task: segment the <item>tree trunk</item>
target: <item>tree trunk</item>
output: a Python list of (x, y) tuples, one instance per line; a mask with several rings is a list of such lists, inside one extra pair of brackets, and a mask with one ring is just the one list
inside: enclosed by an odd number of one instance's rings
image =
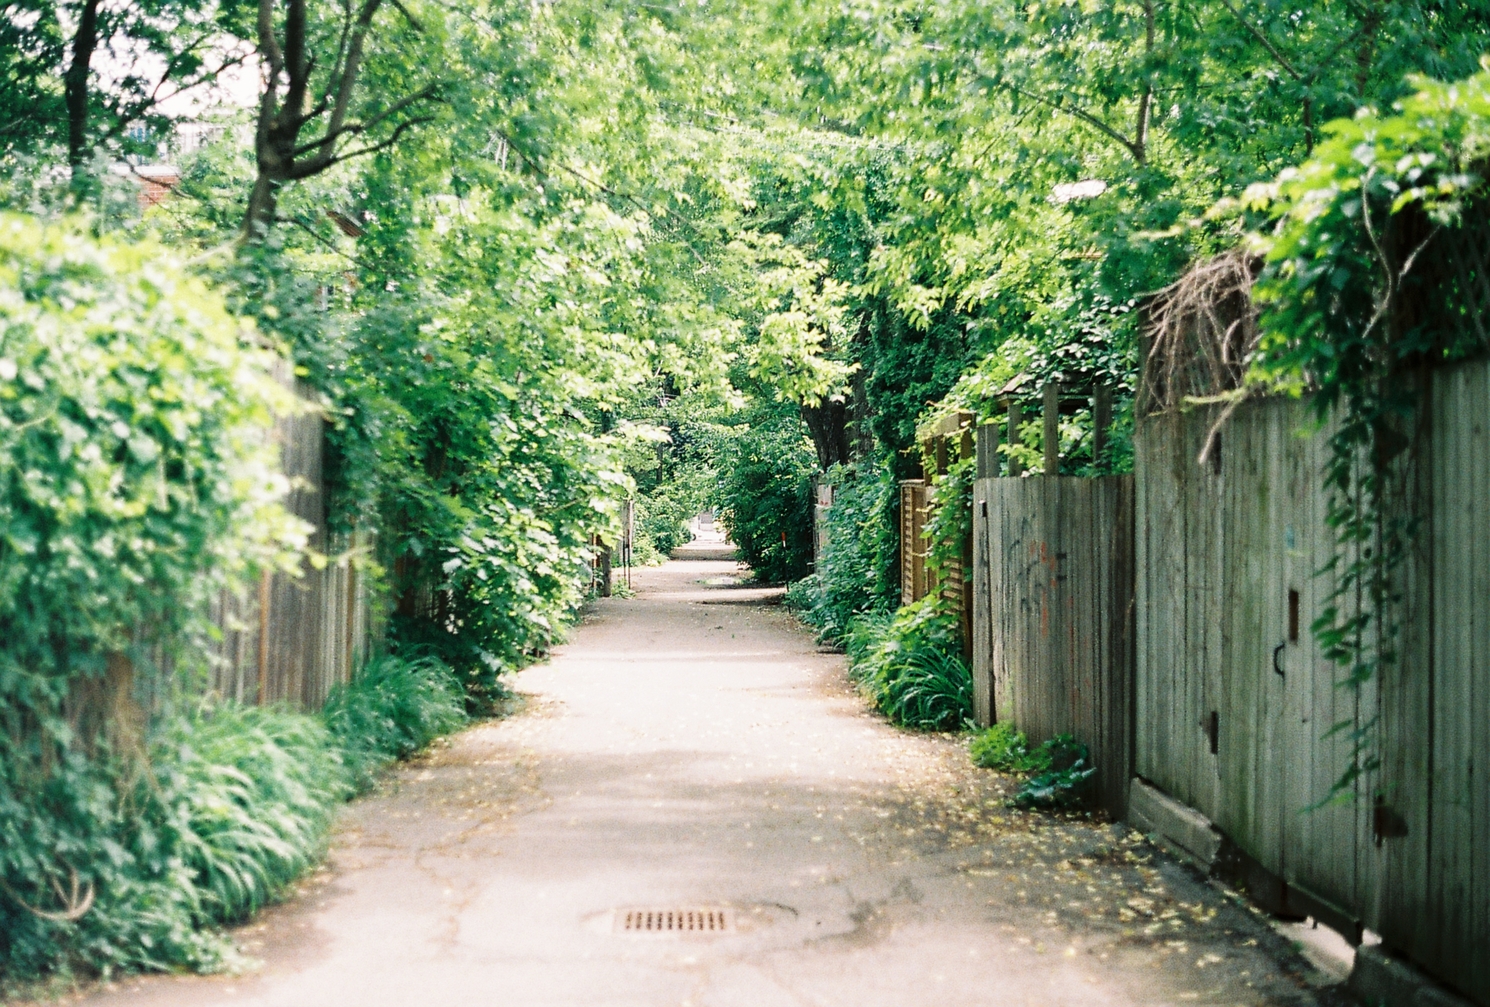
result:
[(81, 12), (73, 46), (73, 58), (65, 76), (65, 102), (68, 119), (68, 162), (70, 167), (72, 188), (77, 191), (84, 186), (90, 150), (88, 145), (89, 81), (91, 58), (97, 46), (99, 0), (86, 0)]
[(251, 192), (243, 227), (243, 237), (248, 240), (258, 240), (264, 238), (271, 226), (276, 209), (278, 183), (268, 175), (261, 172), (258, 176)]
[(801, 406), (801, 415), (809, 430), (818, 458), (820, 468), (825, 471), (835, 464), (846, 463), (851, 459), (851, 453), (848, 432), (848, 407), (842, 396), (835, 396), (816, 406)]

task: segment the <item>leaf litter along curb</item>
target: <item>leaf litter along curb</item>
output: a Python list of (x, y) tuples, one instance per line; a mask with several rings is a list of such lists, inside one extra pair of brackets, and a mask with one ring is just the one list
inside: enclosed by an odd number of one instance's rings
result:
[(1109, 820), (1103, 813), (1015, 808), (1008, 803), (1018, 784), (1014, 777), (972, 766), (958, 735), (901, 735), (890, 763), (897, 777), (893, 795), (884, 795), (886, 829), (876, 838), (892, 863), (936, 859), (945, 863), (948, 871), (981, 888), (989, 912), (1015, 914), (1003, 928), (1017, 945), (1037, 954), (1082, 947), (1103, 962), (1134, 953), (1158, 955), (1151, 967), (1172, 960), (1204, 976), (1226, 966), (1246, 990), (1256, 989), (1266, 1003), (1348, 1004), (1337, 990), (1316, 988), (1320, 980), (1290, 942), (1269, 927), (1265, 915), (1237, 892), (1200, 876), (1151, 844), (1141, 833)]

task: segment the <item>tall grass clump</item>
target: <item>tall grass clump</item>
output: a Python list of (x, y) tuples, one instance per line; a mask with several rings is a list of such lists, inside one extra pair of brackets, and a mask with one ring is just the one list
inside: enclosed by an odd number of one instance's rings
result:
[(935, 731), (957, 730), (972, 714), (972, 682), (970, 672), (961, 657), (961, 642), (956, 613), (948, 612), (938, 598), (931, 596), (899, 610), (894, 616), (862, 615), (851, 621), (844, 643), (850, 660), (850, 673), (882, 713), (896, 725), (918, 730)]
[(335, 690), (319, 717), (282, 708), (207, 702), (158, 722), (134, 749), (102, 742), (89, 752), (61, 749), (40, 788), (25, 763), (0, 760), (0, 1000), (42, 980), (65, 985), (77, 977), (144, 971), (218, 970), (237, 957), (220, 927), (241, 922), (277, 899), (323, 856), (337, 805), (369, 786), (380, 769), (466, 722), (464, 693), (452, 670), (435, 660), (373, 659), (350, 684)]
[(235, 957), (230, 944), (216, 928), (240, 921), (276, 897), (322, 854), (335, 806), (350, 793), (338, 750), (319, 718), (282, 709), (213, 704), (167, 720), (142, 750), (69, 753), (40, 794), (32, 790), (19, 802), (14, 785), (0, 788), (0, 994), (16, 983), (133, 971), (216, 970)]
[(350, 779), (359, 792), (370, 787), (378, 770), (395, 760), (405, 758), (426, 747), (434, 738), (448, 733), (467, 722), (464, 692), (453, 671), (435, 658), (405, 660), (389, 654), (373, 659), (349, 684), (335, 688), (322, 711), (325, 723), (340, 749)]
[(283, 709), (222, 704), (210, 706), (173, 724), (156, 743), (155, 774), (171, 814), (167, 823), (176, 833), (180, 853), (200, 899), (203, 922), (218, 924), (238, 923), (270, 902), (322, 855), (335, 807), (352, 792), (339, 749), (320, 719)]

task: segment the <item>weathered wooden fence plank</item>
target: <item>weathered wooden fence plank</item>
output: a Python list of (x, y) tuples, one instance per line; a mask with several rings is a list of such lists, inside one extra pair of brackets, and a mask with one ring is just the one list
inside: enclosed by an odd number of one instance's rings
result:
[(989, 503), (986, 483), (981, 478), (974, 483), (973, 500), (974, 511), (972, 571), (973, 577), (973, 617), (972, 622), (973, 642), (971, 666), (973, 681), (974, 719), (979, 724), (993, 723), (992, 665), (993, 661), (993, 626), (988, 615), (991, 611), (990, 556), (994, 537), (989, 526)]
[(975, 484), (974, 532), (980, 573), (974, 618), (975, 638), (987, 633), (976, 667), (975, 689), (991, 696), (990, 710), (978, 710), (984, 721), (1009, 721), (1036, 742), (1070, 732), (1090, 746), (1097, 768), (1101, 804), (1120, 813), (1125, 806), (1132, 747), (1132, 602), (1133, 571), (1132, 478), (1039, 477), (979, 479)]
[(927, 516), (927, 487), (924, 480), (905, 480), (900, 483), (900, 531), (899, 542), (901, 567), (902, 605), (909, 604), (925, 596), (929, 591), (929, 581), (926, 560), (926, 545), (923, 534)]

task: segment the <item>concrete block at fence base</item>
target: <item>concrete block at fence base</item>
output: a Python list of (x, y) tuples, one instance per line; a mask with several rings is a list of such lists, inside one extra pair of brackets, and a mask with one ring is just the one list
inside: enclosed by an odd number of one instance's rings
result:
[(1131, 782), (1128, 811), (1128, 823), (1140, 831), (1156, 838), (1173, 853), (1209, 874), (1221, 849), (1222, 837), (1206, 817), (1136, 777)]
[(1378, 945), (1358, 947), (1348, 985), (1350, 993), (1366, 1007), (1472, 1007), (1470, 1002), (1439, 986), (1433, 979), (1406, 961), (1389, 954)]

